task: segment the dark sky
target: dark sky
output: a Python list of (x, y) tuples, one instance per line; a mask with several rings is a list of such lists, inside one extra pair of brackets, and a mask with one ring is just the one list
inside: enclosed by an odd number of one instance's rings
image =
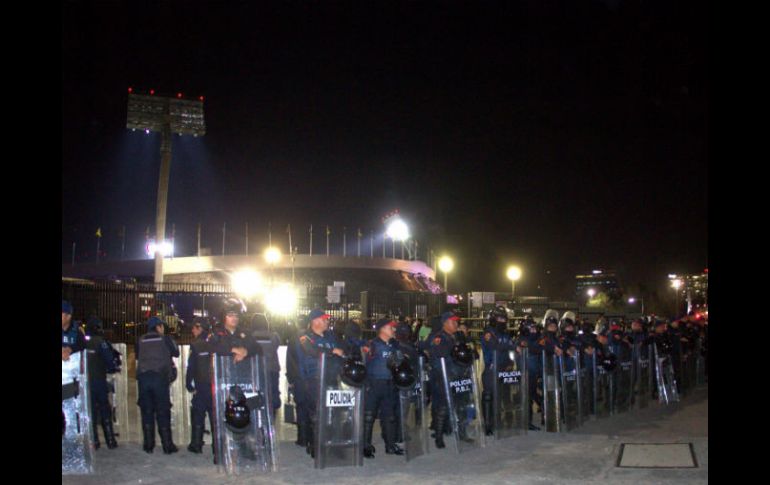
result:
[(353, 250), (355, 227), (382, 233), (382, 214), (398, 206), (422, 244), (452, 254), (457, 262), (449, 286), (461, 290), (507, 290), (504, 268), (512, 260), (525, 269), (516, 293), (570, 296), (575, 274), (598, 267), (616, 269), (627, 284), (659, 285), (670, 272), (700, 271), (707, 266), (708, 101), (706, 7), (701, 3), (637, 0), (560, 2), (536, 1), (493, 4), (365, 2), (294, 4), (292, 8), (242, 4), (153, 2), (140, 4), (66, 2), (63, 7), (62, 44), (63, 80), (62, 261), (69, 261), (73, 240), (80, 260), (93, 260), (96, 228), (101, 226), (108, 258), (120, 257), (119, 226), (127, 225), (127, 256), (139, 257), (146, 225), (154, 226), (160, 137), (125, 130), (127, 89), (205, 97), (207, 132), (204, 138), (175, 138), (167, 222), (176, 224), (178, 253), (194, 252), (196, 222), (204, 224), (204, 245), (220, 252), (222, 222), (227, 222), (227, 251), (242, 252), (244, 223), (249, 222), (251, 251), (266, 244), (268, 220), (272, 222), (274, 238), (283, 244), (288, 222), (303, 253), (307, 250), (307, 226), (314, 223), (314, 252), (326, 251), (322, 225), (332, 225), (333, 251), (341, 251), (341, 227), (348, 226), (348, 252)]

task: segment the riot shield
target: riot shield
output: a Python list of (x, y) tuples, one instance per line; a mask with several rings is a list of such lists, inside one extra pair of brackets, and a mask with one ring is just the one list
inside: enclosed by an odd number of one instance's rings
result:
[(596, 350), (592, 355), (592, 370), (593, 398), (592, 413), (597, 418), (609, 416), (611, 409), (611, 398), (612, 382), (610, 373), (607, 372), (601, 364), (597, 356)]
[(493, 359), (492, 370), (495, 377), (493, 387), (493, 397), (494, 435), (496, 440), (508, 438), (515, 435), (526, 434), (528, 429), (530, 405), (529, 404), (527, 359), (528, 355), (528, 348), (521, 348), (521, 353), (512, 350), (506, 352), (508, 358), (502, 360), (506, 364), (498, 366), (499, 358), (498, 351), (493, 351)]
[(71, 354), (68, 361), (62, 361), (62, 409), (63, 419), (62, 442), (62, 474), (93, 474), (94, 450), (92, 443), (92, 435), (91, 405), (89, 392), (87, 366), (87, 354), (84, 350)]
[(613, 404), (613, 414), (627, 412), (630, 405), (633, 390), (632, 386), (633, 366), (631, 349), (627, 346), (619, 345), (618, 363), (614, 375)]
[(115, 436), (126, 442), (131, 441), (131, 432), (128, 414), (128, 363), (126, 343), (119, 343), (112, 346), (122, 355), (122, 363), (120, 372), (107, 375), (107, 380), (110, 391), (110, 404), (112, 412), (113, 427)]
[(650, 355), (650, 346), (639, 343), (635, 343), (633, 349), (634, 377), (634, 409), (643, 409), (648, 407), (651, 390)]
[(443, 389), (447, 400), (454, 439), (456, 451), (460, 453), (485, 446), (485, 441), (480, 410), (480, 406), (477, 363), (474, 359), (473, 365), (463, 366), (459, 365), (445, 358), (441, 358), (441, 370)]
[(670, 355), (659, 352), (657, 344), (653, 343), (654, 356), (655, 360), (655, 369), (658, 392), (658, 396), (659, 402), (667, 404), (680, 401)]
[(187, 391), (185, 386), (187, 362), (189, 357), (190, 345), (179, 345), (180, 356), (172, 358), (177, 371), (177, 378), (170, 386), (171, 416), (171, 426), (174, 443), (189, 443), (191, 426), (190, 421), (190, 416), (191, 394)]
[(590, 362), (586, 363), (585, 355), (578, 358), (579, 400), (579, 412), (581, 425), (589, 420), (592, 414), (593, 402), (593, 368)]
[(428, 431), (428, 421), (426, 413), (426, 401), (424, 391), (427, 385), (426, 376), (424, 369), (424, 357), (419, 357), (416, 369), (416, 382), (412, 388), (399, 390), (399, 398), (400, 422), (404, 446), (406, 462), (428, 453), (429, 436)]
[[(212, 356), (212, 376), (213, 380), (215, 428), (213, 431), (219, 471), (223, 469), (229, 475), (275, 471), (277, 464), (274, 427), (269, 406), (271, 389), (268, 383), (267, 370), (263, 356), (251, 356), (237, 363), (232, 356)], [(228, 421), (226, 415), (228, 408), (228, 400), (233, 400), (233, 395), (239, 395), (241, 391), (245, 399), (248, 418), (247, 423)]]
[(315, 457), (315, 468), (320, 468), (363, 465), (363, 428), (364, 388), (349, 386), (341, 380), (341, 359), (322, 353), (320, 357), (319, 370), (319, 381), (316, 428)]
[(561, 384), (559, 379), (558, 364), (556, 354), (549, 355), (544, 351), (542, 355), (543, 409), (546, 431), (551, 432), (562, 432), (561, 419)]
[(564, 426), (563, 431), (570, 431), (579, 426), (579, 405), (578, 396), (579, 390), (577, 373), (576, 358), (568, 356), (565, 351), (561, 356), (556, 356), (558, 366), (559, 382), (561, 389), (561, 420)]

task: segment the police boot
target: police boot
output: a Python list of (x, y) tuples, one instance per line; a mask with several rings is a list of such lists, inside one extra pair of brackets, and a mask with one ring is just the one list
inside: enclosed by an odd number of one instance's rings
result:
[(161, 439), (162, 447), (164, 454), (169, 454), (174, 453), (178, 451), (178, 449), (173, 442), (172, 436), (170, 428), (160, 428), (159, 432)]
[(301, 421), (297, 421), (297, 438), (295, 444), (302, 447), (306, 447), (308, 440), (306, 434), (306, 426)]
[(143, 430), (143, 450), (148, 453), (152, 453), (155, 445), (155, 429), (154, 422), (150, 424), (143, 424), (142, 428)]
[(444, 424), (448, 416), (448, 412), (447, 408), (443, 407), (436, 410), (434, 422), (435, 424), (435, 443), (436, 447), (440, 449), (445, 448), (445, 444), (443, 440), (444, 430)]
[(315, 458), (315, 428), (314, 423), (311, 421), (307, 423), (306, 434), (307, 441), (306, 446), (306, 453), (310, 454), (311, 458)]
[(104, 433), (105, 437), (105, 441), (109, 449), (113, 449), (118, 447), (118, 444), (115, 438), (112, 421), (110, 418), (102, 419), (102, 426)]
[(364, 448), (363, 452), (365, 458), (374, 458), (375, 448), (372, 444), (372, 440), (373, 428), (375, 418), (374, 413), (370, 412), (366, 412), (364, 416)]
[(395, 444), (396, 428), (396, 423), (394, 418), (390, 417), (385, 419), (384, 427), (386, 439), (386, 448), (385, 450), (386, 454), (404, 455), (404, 451), (397, 445)]
[(98, 432), (98, 428), (95, 424), (93, 427), (93, 443), (94, 449), (99, 449), (100, 447), (100, 442)]
[(494, 428), (493, 424), (494, 418), (494, 411), (493, 400), (492, 396), (484, 395), (482, 403), (482, 411), (484, 422), (485, 428), (485, 432), (486, 436), (490, 436), (494, 434)]
[(191, 431), (191, 442), (187, 448), (189, 452), (196, 453), (202, 453), (204, 425), (193, 425)]

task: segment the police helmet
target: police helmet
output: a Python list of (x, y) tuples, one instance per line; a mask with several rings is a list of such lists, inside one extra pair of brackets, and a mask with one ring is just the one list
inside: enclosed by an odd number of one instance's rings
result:
[(543, 320), (543, 326), (546, 330), (549, 324), (555, 324), (558, 328), (559, 320), (558, 311), (552, 309), (546, 310)]
[(573, 326), (573, 333), (575, 333), (576, 321), (575, 313), (571, 311), (566, 311), (561, 318), (559, 327), (561, 332), (565, 332), (565, 328), (570, 325)]
[(408, 360), (404, 357), (398, 365), (392, 368), (391, 371), (395, 385), (401, 388), (410, 388), (416, 381), (416, 377), (411, 365)]
[(508, 319), (507, 310), (504, 306), (498, 305), (494, 309), (490, 311), (488, 318), (490, 323), (494, 324), (499, 323), (507, 323)]
[(91, 316), (87, 321), (86, 326), (86, 331), (89, 335), (102, 333), (103, 328), (103, 324), (102, 320), (95, 316)]
[(245, 394), (239, 386), (235, 385), (230, 388), (226, 402), (225, 413), (225, 424), (232, 432), (242, 432), (250, 424), (250, 411), (247, 405)]
[(345, 325), (343, 334), (346, 339), (360, 339), (362, 334), (361, 328), (355, 321), (350, 321)]
[(223, 299), (222, 314), (222, 321), (224, 321), (226, 315), (230, 313), (236, 313), (240, 317), (241, 314), (246, 312), (246, 308), (244, 303), (240, 299), (232, 297)]
[(367, 375), (366, 368), (362, 363), (351, 358), (350, 358), (345, 361), (342, 370), (341, 377), (343, 382), (350, 386), (357, 387), (362, 387)]
[(455, 363), (463, 366), (467, 366), (472, 364), (474, 357), (473, 351), (467, 344), (463, 343), (458, 343), (451, 349), (451, 356)]
[(269, 330), (269, 323), (267, 318), (264, 313), (255, 313), (251, 318), (250, 325), (249, 327), (250, 331), (260, 331), (265, 332)]
[(210, 331), (212, 327), (211, 321), (209, 319), (201, 317), (195, 317), (193, 320), (193, 326), (199, 326), (205, 331)]

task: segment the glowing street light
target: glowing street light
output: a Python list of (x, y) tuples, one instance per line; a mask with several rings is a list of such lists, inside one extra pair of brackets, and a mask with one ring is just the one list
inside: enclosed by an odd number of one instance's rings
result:
[(386, 232), (386, 236), (390, 238), (393, 242), (394, 258), (395, 256), (395, 241), (400, 241), (402, 245), (402, 260), (403, 256), (404, 242), (409, 239), (410, 235), (408, 226), (402, 219), (396, 218), (389, 223)]
[(283, 284), (270, 289), (266, 292), (264, 301), (268, 311), (273, 314), (282, 315), (286, 316), (291, 315), (296, 311), (298, 304), (298, 298), (297, 293), (294, 287), (288, 284)]
[(588, 298), (593, 298), (596, 294), (596, 290), (592, 288), (589, 288), (586, 293), (590, 297)]
[(450, 271), (452, 271), (454, 264), (453, 260), (449, 256), (444, 256), (440, 258), (438, 264), (439, 268), (444, 274), (444, 288), (448, 293), (448, 278), (447, 276)]
[(671, 286), (675, 292), (675, 317), (678, 316), (679, 308), (679, 291), (683, 283), (681, 279), (677, 278), (671, 281)]
[(263, 282), (260, 274), (250, 269), (245, 269), (234, 273), (231, 277), (233, 289), (238, 295), (248, 299), (259, 293), (263, 290)]
[(268, 247), (264, 253), (264, 258), (268, 264), (273, 265), (278, 262), (281, 258), (281, 253), (279, 249), (275, 247)]
[(519, 280), (522, 276), (522, 272), (520, 268), (516, 266), (509, 266), (506, 272), (507, 278), (511, 280), (512, 288), (512, 298), (515, 292), (515, 282)]

